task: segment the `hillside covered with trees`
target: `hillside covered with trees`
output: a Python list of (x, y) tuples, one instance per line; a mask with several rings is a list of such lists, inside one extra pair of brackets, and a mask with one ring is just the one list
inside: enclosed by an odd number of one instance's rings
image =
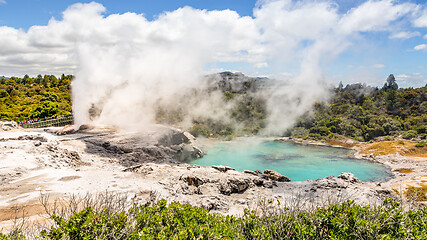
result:
[[(401, 136), (408, 139), (416, 138), (425, 140), (427, 132), (427, 85), (419, 88), (399, 88), (393, 75), (390, 75), (382, 88), (368, 86), (360, 83), (350, 84), (344, 87), (341, 83), (337, 88), (331, 89), (331, 97), (329, 102), (319, 102), (314, 105), (314, 111), (308, 112), (298, 120), (294, 127), (286, 132), (284, 136), (321, 140), (322, 139), (330, 139), (340, 135), (360, 141), (368, 141), (381, 136)], [(58, 78), (53, 75), (38, 76), (33, 78), (26, 75), (22, 78), (14, 77), (8, 78), (0, 77), (0, 119), (19, 121), (34, 119), (41, 119), (55, 115), (71, 115), (71, 87), (72, 75), (63, 75)], [(233, 92), (223, 89), (224, 101), (235, 101), (235, 107), (230, 111), (230, 120), (239, 123), (239, 127), (230, 123), (219, 122), (212, 119), (193, 119), (193, 126), (189, 131), (196, 136), (217, 137), (223, 137), (230, 139), (235, 136), (251, 135), (259, 133), (265, 126), (268, 113), (266, 99), (262, 99), (262, 94), (255, 94), (251, 91), (243, 92)], [(161, 123), (175, 124), (182, 120), (182, 113), (172, 110), (158, 108), (157, 120)], [(251, 81), (250, 85), (255, 78), (247, 78)]]
[(38, 77), (33, 78), (26, 75), (22, 78), (15, 77), (7, 78), (4, 77), (0, 78), (0, 120), (4, 120), (23, 121), (33, 119), (42, 119), (56, 115), (71, 115), (71, 83), (73, 76), (63, 74), (59, 79), (53, 75), (36, 76)]
[(425, 139), (427, 131), (427, 85), (420, 88), (399, 88), (393, 76), (391, 74), (381, 89), (375, 88), (358, 83), (348, 85), (344, 88), (341, 83), (333, 92), (332, 97), (329, 103), (319, 103), (315, 104), (315, 110), (313, 114), (308, 114), (300, 118), (296, 125), (288, 134), (290, 136), (312, 138), (319, 139), (327, 137), (331, 138), (334, 134), (338, 134), (355, 139), (359, 141), (368, 141), (377, 137), (384, 136), (396, 136), (401, 135), (405, 138), (409, 139), (419, 137)]

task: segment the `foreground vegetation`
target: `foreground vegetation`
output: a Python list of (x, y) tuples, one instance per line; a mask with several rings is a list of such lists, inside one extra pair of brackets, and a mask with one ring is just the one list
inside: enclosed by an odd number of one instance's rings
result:
[[(202, 208), (176, 203), (167, 204), (164, 199), (151, 206), (136, 205), (128, 210), (118, 210), (113, 207), (96, 208), (87, 207), (80, 211), (76, 211), (68, 217), (52, 214), (51, 218), (54, 222), (52, 227), (42, 230), (36, 237), (43, 239), (427, 239), (427, 208), (405, 211), (399, 203), (388, 198), (381, 206), (360, 206), (351, 201), (347, 201), (340, 204), (333, 204), (326, 207), (319, 207), (311, 211), (304, 211), (297, 208), (289, 208), (279, 206), (269, 207), (272, 202), (261, 203), (258, 214), (253, 211), (246, 210), (241, 217), (226, 216), (210, 213)], [(6, 235), (0, 234), (0, 239), (26, 239), (20, 228)]]

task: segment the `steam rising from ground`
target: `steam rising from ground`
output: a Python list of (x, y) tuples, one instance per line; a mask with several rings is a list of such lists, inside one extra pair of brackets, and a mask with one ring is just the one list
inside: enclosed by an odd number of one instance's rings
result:
[[(191, 117), (202, 116), (228, 120), (227, 109), (233, 103), (226, 103), (219, 94), (194, 94), (195, 90), (206, 88), (202, 76), (213, 69), (205, 69), (209, 64), (220, 62), (245, 63), (277, 74), (274, 79), (285, 80), (287, 84), (280, 84), (268, 94), (268, 109), (269, 115), (266, 134), (280, 134), (294, 123), (296, 118), (311, 108), (314, 102), (327, 99), (327, 80), (322, 76), (321, 63), (332, 59), (350, 46), (359, 33), (370, 31), (388, 31), (392, 23), (404, 15), (417, 11), (418, 6), (409, 3), (397, 4), (390, 0), (368, 1), (344, 14), (338, 13), (338, 5), (332, 1), (296, 2), (288, 0), (258, 1), (253, 17), (243, 17), (231, 10), (215, 11), (200, 10), (186, 7), (162, 14), (150, 22), (143, 15), (129, 13), (104, 16), (105, 9), (101, 4), (95, 3), (71, 5), (63, 14), (63, 21), (52, 19), (47, 26), (34, 26), (26, 33), (16, 33), (26, 36), (16, 43), (16, 49), (27, 41), (29, 46), (55, 46), (79, 64), (73, 84), (73, 111), (77, 125), (90, 122), (88, 112), (93, 104), (103, 109), (97, 122), (125, 127), (144, 127), (154, 122), (156, 107), (159, 103), (181, 109), (188, 115), (183, 126), (189, 126)], [(285, 78), (277, 77), (291, 68), (295, 69)]]

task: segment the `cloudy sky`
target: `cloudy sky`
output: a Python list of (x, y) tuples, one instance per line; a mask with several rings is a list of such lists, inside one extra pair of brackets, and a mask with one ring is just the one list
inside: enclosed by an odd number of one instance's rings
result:
[(258, 0), (155, 0), (151, 1), (125, 0), (118, 1), (26, 0), (0, 0), (0, 75), (15, 76), (46, 74), (74, 74), (78, 72), (87, 53), (95, 49), (127, 52), (127, 56), (111, 51), (120, 58), (132, 57), (133, 52), (152, 54), (169, 49), (175, 54), (191, 55), (194, 62), (201, 62), (206, 72), (228, 70), (241, 71), (249, 75), (292, 77), (309, 69), (317, 68), (324, 79), (334, 83), (341, 81), (345, 83), (362, 82), (381, 87), (389, 73), (393, 73), (402, 87), (427, 85), (427, 4), (425, 0), (415, 1), (400, 1), (382, 0), (378, 1), (344, 0), (326, 1)]

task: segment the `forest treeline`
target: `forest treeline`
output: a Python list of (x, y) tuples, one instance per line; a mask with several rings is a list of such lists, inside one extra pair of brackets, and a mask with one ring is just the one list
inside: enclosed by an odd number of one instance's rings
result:
[(314, 113), (306, 115), (300, 118), (295, 127), (288, 132), (288, 136), (299, 137), (305, 137), (318, 139), (327, 137), (331, 138), (334, 134), (338, 134), (355, 139), (359, 141), (367, 141), (382, 136), (402, 136), (407, 139), (416, 138), (426, 139), (427, 130), (427, 85), (419, 88), (398, 88), (393, 76), (391, 75), (385, 84), (381, 89), (370, 87), (363, 84), (351, 84), (343, 87), (341, 83), (339, 87), (334, 89), (331, 100), (327, 103), (316, 103), (314, 107)]
[(53, 75), (39, 75), (33, 78), (26, 75), (22, 78), (14, 77), (6, 78), (4, 77), (0, 78), (0, 120), (26, 121), (32, 119), (42, 119), (47, 117), (51, 117), (55, 115), (71, 115), (71, 83), (73, 75), (63, 75), (58, 78)]
[[(313, 107), (314, 111), (307, 112), (304, 116), (300, 117), (294, 127), (287, 131), (284, 136), (314, 139), (318, 140), (332, 138), (337, 135), (349, 137), (359, 141), (367, 141), (382, 136), (402, 136), (407, 139), (416, 138), (425, 139), (427, 132), (427, 85), (419, 88), (399, 88), (393, 75), (390, 75), (382, 88), (368, 86), (360, 83), (350, 84), (344, 87), (341, 83), (338, 87), (331, 89), (331, 97), (329, 102), (316, 102)], [(41, 119), (55, 115), (71, 115), (71, 83), (73, 75), (63, 75), (58, 78), (53, 75), (39, 75), (34, 78), (27, 75), (23, 77), (0, 78), (0, 120), (9, 120), (20, 121), (32, 119)], [(263, 99), (262, 94), (244, 93), (234, 93), (223, 91), (224, 101), (235, 101), (235, 106), (230, 113), (230, 122), (226, 123), (204, 118), (193, 119), (193, 127), (188, 131), (197, 136), (233, 138), (235, 136), (258, 134), (265, 126), (268, 112), (266, 99)], [(181, 120), (180, 113), (159, 108), (157, 116), (157, 120), (162, 123), (173, 124)]]
[[(293, 128), (284, 133), (284, 136), (319, 140), (332, 139), (339, 135), (351, 138), (360, 141), (368, 141), (381, 136), (401, 136), (407, 139), (417, 138), (425, 140), (427, 133), (427, 85), (419, 88), (399, 88), (393, 75), (390, 75), (382, 88), (368, 86), (360, 83), (350, 84), (344, 87), (341, 82), (338, 87), (331, 89), (330, 100), (326, 102), (315, 102), (313, 109), (299, 118)], [(260, 95), (242, 94), (224, 92), (224, 97), (228, 100), (237, 99), (236, 104), (230, 115), (232, 119), (244, 125), (238, 129), (229, 124), (222, 124), (209, 119), (196, 123), (190, 131), (193, 135), (216, 136), (238, 136), (258, 133), (265, 127), (268, 111), (265, 100)]]

